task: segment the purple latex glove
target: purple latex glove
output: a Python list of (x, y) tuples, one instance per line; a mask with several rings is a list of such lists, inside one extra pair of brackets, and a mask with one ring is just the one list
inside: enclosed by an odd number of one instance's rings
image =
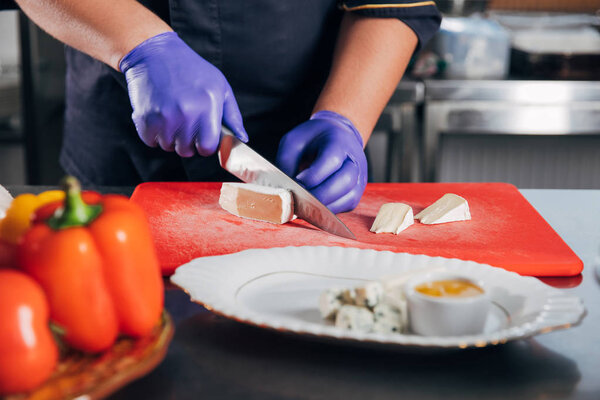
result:
[(230, 86), (221, 72), (214, 66), (202, 58), (181, 40), (175, 32), (167, 32), (155, 36), (141, 43), (125, 56), (120, 63), (120, 69), (125, 74), (130, 99), (133, 110), (132, 118), (140, 137), (145, 144), (152, 147), (158, 146), (167, 151), (176, 151), (181, 157), (190, 157), (197, 153), (204, 156), (212, 155), (218, 148), (222, 124), (226, 126), (242, 141), (248, 141), (248, 137), (243, 125), (242, 117)]
[[(280, 142), (277, 157), (277, 164), (284, 172), (295, 179), (305, 187), (334, 213), (349, 211), (355, 208), (358, 204), (366, 186), (368, 169), (361, 136), (350, 120), (332, 111), (318, 111), (309, 120), (299, 125), (286, 134)], [(310, 163), (306, 169), (301, 170), (305, 163)]]

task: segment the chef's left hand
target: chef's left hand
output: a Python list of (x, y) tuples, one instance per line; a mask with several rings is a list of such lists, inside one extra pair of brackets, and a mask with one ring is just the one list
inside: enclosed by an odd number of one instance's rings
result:
[[(294, 178), (306, 188), (334, 213), (350, 211), (357, 206), (364, 191), (367, 181), (367, 162), (363, 147), (363, 141), (359, 133), (350, 120), (335, 112), (329, 111), (318, 111), (309, 120), (299, 125), (286, 134), (280, 142), (276, 162), (283, 172)], [(310, 163), (306, 169), (301, 170), (303, 163)]]

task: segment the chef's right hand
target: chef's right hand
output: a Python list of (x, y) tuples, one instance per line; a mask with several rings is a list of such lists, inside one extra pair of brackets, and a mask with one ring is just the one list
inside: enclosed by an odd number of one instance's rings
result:
[(214, 66), (202, 58), (181, 40), (175, 32), (165, 32), (144, 41), (123, 57), (119, 66), (126, 78), (129, 96), (133, 110), (132, 118), (140, 137), (145, 144), (152, 147), (158, 146), (167, 151), (176, 151), (181, 157), (190, 157), (197, 153), (204, 156), (212, 155), (218, 148), (222, 124), (229, 128), (241, 141), (248, 142), (248, 137), (243, 125), (242, 117), (230, 86), (222, 73)]

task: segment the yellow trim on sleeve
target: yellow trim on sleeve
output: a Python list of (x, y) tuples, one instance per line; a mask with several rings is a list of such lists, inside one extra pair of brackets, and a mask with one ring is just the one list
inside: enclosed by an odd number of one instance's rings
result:
[(431, 5), (435, 6), (435, 1), (422, 1), (420, 2), (411, 3), (393, 4), (367, 4), (353, 7), (349, 7), (344, 4), (343, 3), (342, 8), (346, 11), (353, 11), (365, 9), (393, 8), (409, 8), (414, 7), (427, 6)]

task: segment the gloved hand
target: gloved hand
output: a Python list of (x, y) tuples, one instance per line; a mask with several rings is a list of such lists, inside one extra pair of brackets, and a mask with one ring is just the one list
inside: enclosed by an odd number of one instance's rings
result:
[(248, 137), (243, 125), (242, 117), (230, 86), (221, 72), (214, 66), (202, 58), (183, 42), (175, 32), (167, 32), (155, 36), (143, 42), (123, 57), (119, 65), (126, 78), (129, 95), (133, 111), (132, 118), (140, 137), (145, 144), (152, 147), (158, 146), (167, 151), (176, 151), (181, 157), (191, 157), (197, 152), (203, 156), (211, 155), (218, 149), (222, 124), (226, 125), (240, 140), (246, 142)]
[[(276, 162), (283, 172), (294, 178), (330, 209), (334, 213), (349, 211), (355, 208), (358, 204), (366, 186), (368, 169), (361, 136), (350, 120), (332, 111), (318, 111), (309, 120), (299, 125), (286, 134), (280, 142)], [(305, 163), (310, 163), (306, 169), (302, 170)]]

